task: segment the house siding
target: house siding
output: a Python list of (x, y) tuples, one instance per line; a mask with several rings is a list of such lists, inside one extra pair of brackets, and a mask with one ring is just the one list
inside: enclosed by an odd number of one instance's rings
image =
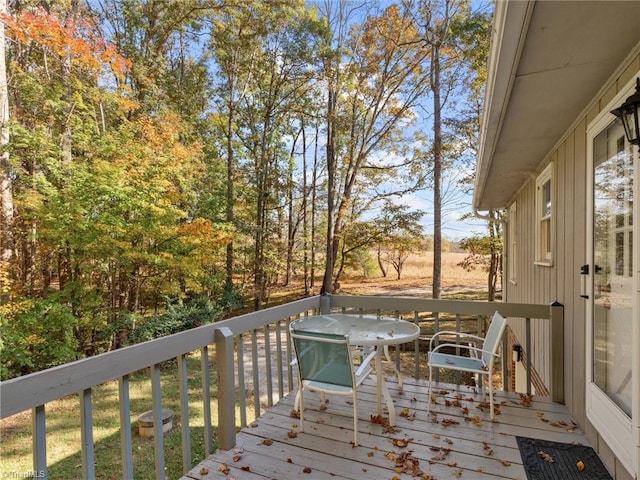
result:
[[(517, 277), (515, 282), (505, 281), (505, 300), (510, 302), (533, 303), (550, 303), (557, 301), (565, 306), (565, 355), (564, 359), (565, 375), (565, 402), (577, 422), (584, 428), (593, 444), (617, 480), (630, 480), (634, 478), (619, 463), (615, 455), (589, 423), (586, 416), (586, 341), (587, 301), (580, 297), (580, 267), (587, 262), (586, 242), (587, 230), (586, 220), (587, 174), (587, 125), (597, 117), (604, 107), (640, 70), (640, 55), (635, 55), (601, 91), (600, 96), (585, 107), (584, 112), (551, 152), (541, 161), (538, 170), (520, 190), (513, 199), (517, 206), (517, 246), (516, 259)], [(554, 165), (553, 188), (553, 219), (554, 225), (553, 266), (534, 265), (536, 226), (535, 206), (536, 190), (536, 176), (552, 161)], [(546, 385), (550, 377), (549, 364), (549, 328), (541, 322), (534, 322), (531, 358)], [(509, 324), (518, 339), (524, 339), (523, 321), (515, 319)], [(506, 249), (511, 244), (507, 238)]]

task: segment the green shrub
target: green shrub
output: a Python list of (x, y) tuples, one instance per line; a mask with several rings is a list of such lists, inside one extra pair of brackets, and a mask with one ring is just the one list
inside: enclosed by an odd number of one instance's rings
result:
[(2, 338), (2, 347), (0, 351), (0, 375), (3, 380), (30, 373), (75, 360), (80, 357), (77, 338), (74, 334), (74, 328), (78, 325), (78, 320), (67, 305), (59, 302), (57, 296), (51, 296), (44, 299), (28, 300), (19, 301), (3, 306), (0, 312), (0, 338)]

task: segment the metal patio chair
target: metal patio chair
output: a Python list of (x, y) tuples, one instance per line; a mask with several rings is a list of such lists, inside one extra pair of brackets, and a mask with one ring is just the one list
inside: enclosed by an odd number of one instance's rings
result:
[(291, 330), (291, 337), (293, 341), (296, 357), (293, 363), (297, 363), (298, 371), (298, 391), (296, 402), (299, 406), (300, 422), (300, 432), (304, 431), (304, 390), (319, 392), (321, 396), (321, 405), (324, 406), (326, 401), (325, 394), (352, 396), (354, 424), (354, 446), (358, 446), (358, 406), (356, 390), (369, 375), (372, 371), (371, 363), (376, 355), (375, 349), (364, 357), (358, 366), (354, 365), (351, 345), (347, 336)]
[[(493, 369), (494, 359), (498, 356), (497, 351), (507, 324), (506, 318), (496, 311), (493, 315), (489, 328), (484, 338), (478, 336), (452, 331), (439, 331), (430, 340), (428, 357), (429, 377), (428, 402), (427, 415), (430, 411), (431, 403), (433, 368), (440, 368), (473, 373), (483, 380), (485, 375), (488, 379), (491, 419), (494, 419), (493, 385)], [(443, 336), (455, 337), (459, 343), (441, 343), (434, 347), (434, 341)], [(455, 348), (457, 352), (468, 352), (469, 356), (441, 353), (441, 349), (450, 349)]]

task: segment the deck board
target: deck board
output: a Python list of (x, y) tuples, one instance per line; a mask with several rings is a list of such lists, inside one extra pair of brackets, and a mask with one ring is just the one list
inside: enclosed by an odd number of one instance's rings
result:
[[(375, 389), (373, 382), (367, 382), (359, 392), (359, 447), (352, 447), (352, 406), (343, 397), (329, 397), (328, 409), (319, 412), (319, 398), (312, 393), (306, 395), (305, 432), (299, 432), (299, 420), (292, 415), (295, 392), (285, 397), (265, 413), (255, 422), (238, 433), (236, 450), (218, 451), (190, 471), (182, 480), (234, 479), (252, 480), (306, 478), (311, 480), (338, 479), (394, 479), (425, 478), (430, 479), (465, 478), (477, 480), (502, 479), (526, 480), (515, 436), (526, 436), (562, 442), (588, 444), (585, 435), (573, 422), (565, 406), (554, 403), (543, 397), (526, 402), (517, 394), (501, 392), (496, 393), (496, 404), (500, 406), (500, 413), (492, 423), (488, 411), (478, 408), (484, 398), (471, 387), (440, 384), (435, 388), (438, 402), (427, 416), (427, 383), (410, 378), (404, 378), (404, 389), (400, 391), (396, 382), (389, 380), (388, 386), (395, 403), (398, 419), (396, 428), (391, 430), (371, 421), (371, 416), (376, 414)], [(424, 477), (417, 477), (396, 471), (394, 458), (403, 453), (418, 461)], [(407, 447), (399, 448), (392, 442), (399, 439), (410, 440)], [(264, 443), (265, 438), (273, 441), (269, 446)]]

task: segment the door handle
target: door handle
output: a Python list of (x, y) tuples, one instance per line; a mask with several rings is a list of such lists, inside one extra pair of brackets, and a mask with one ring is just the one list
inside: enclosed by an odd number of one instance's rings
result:
[(590, 297), (587, 295), (587, 281), (589, 273), (589, 266), (590, 265), (586, 264), (581, 266), (580, 271), (580, 297), (587, 299)]

